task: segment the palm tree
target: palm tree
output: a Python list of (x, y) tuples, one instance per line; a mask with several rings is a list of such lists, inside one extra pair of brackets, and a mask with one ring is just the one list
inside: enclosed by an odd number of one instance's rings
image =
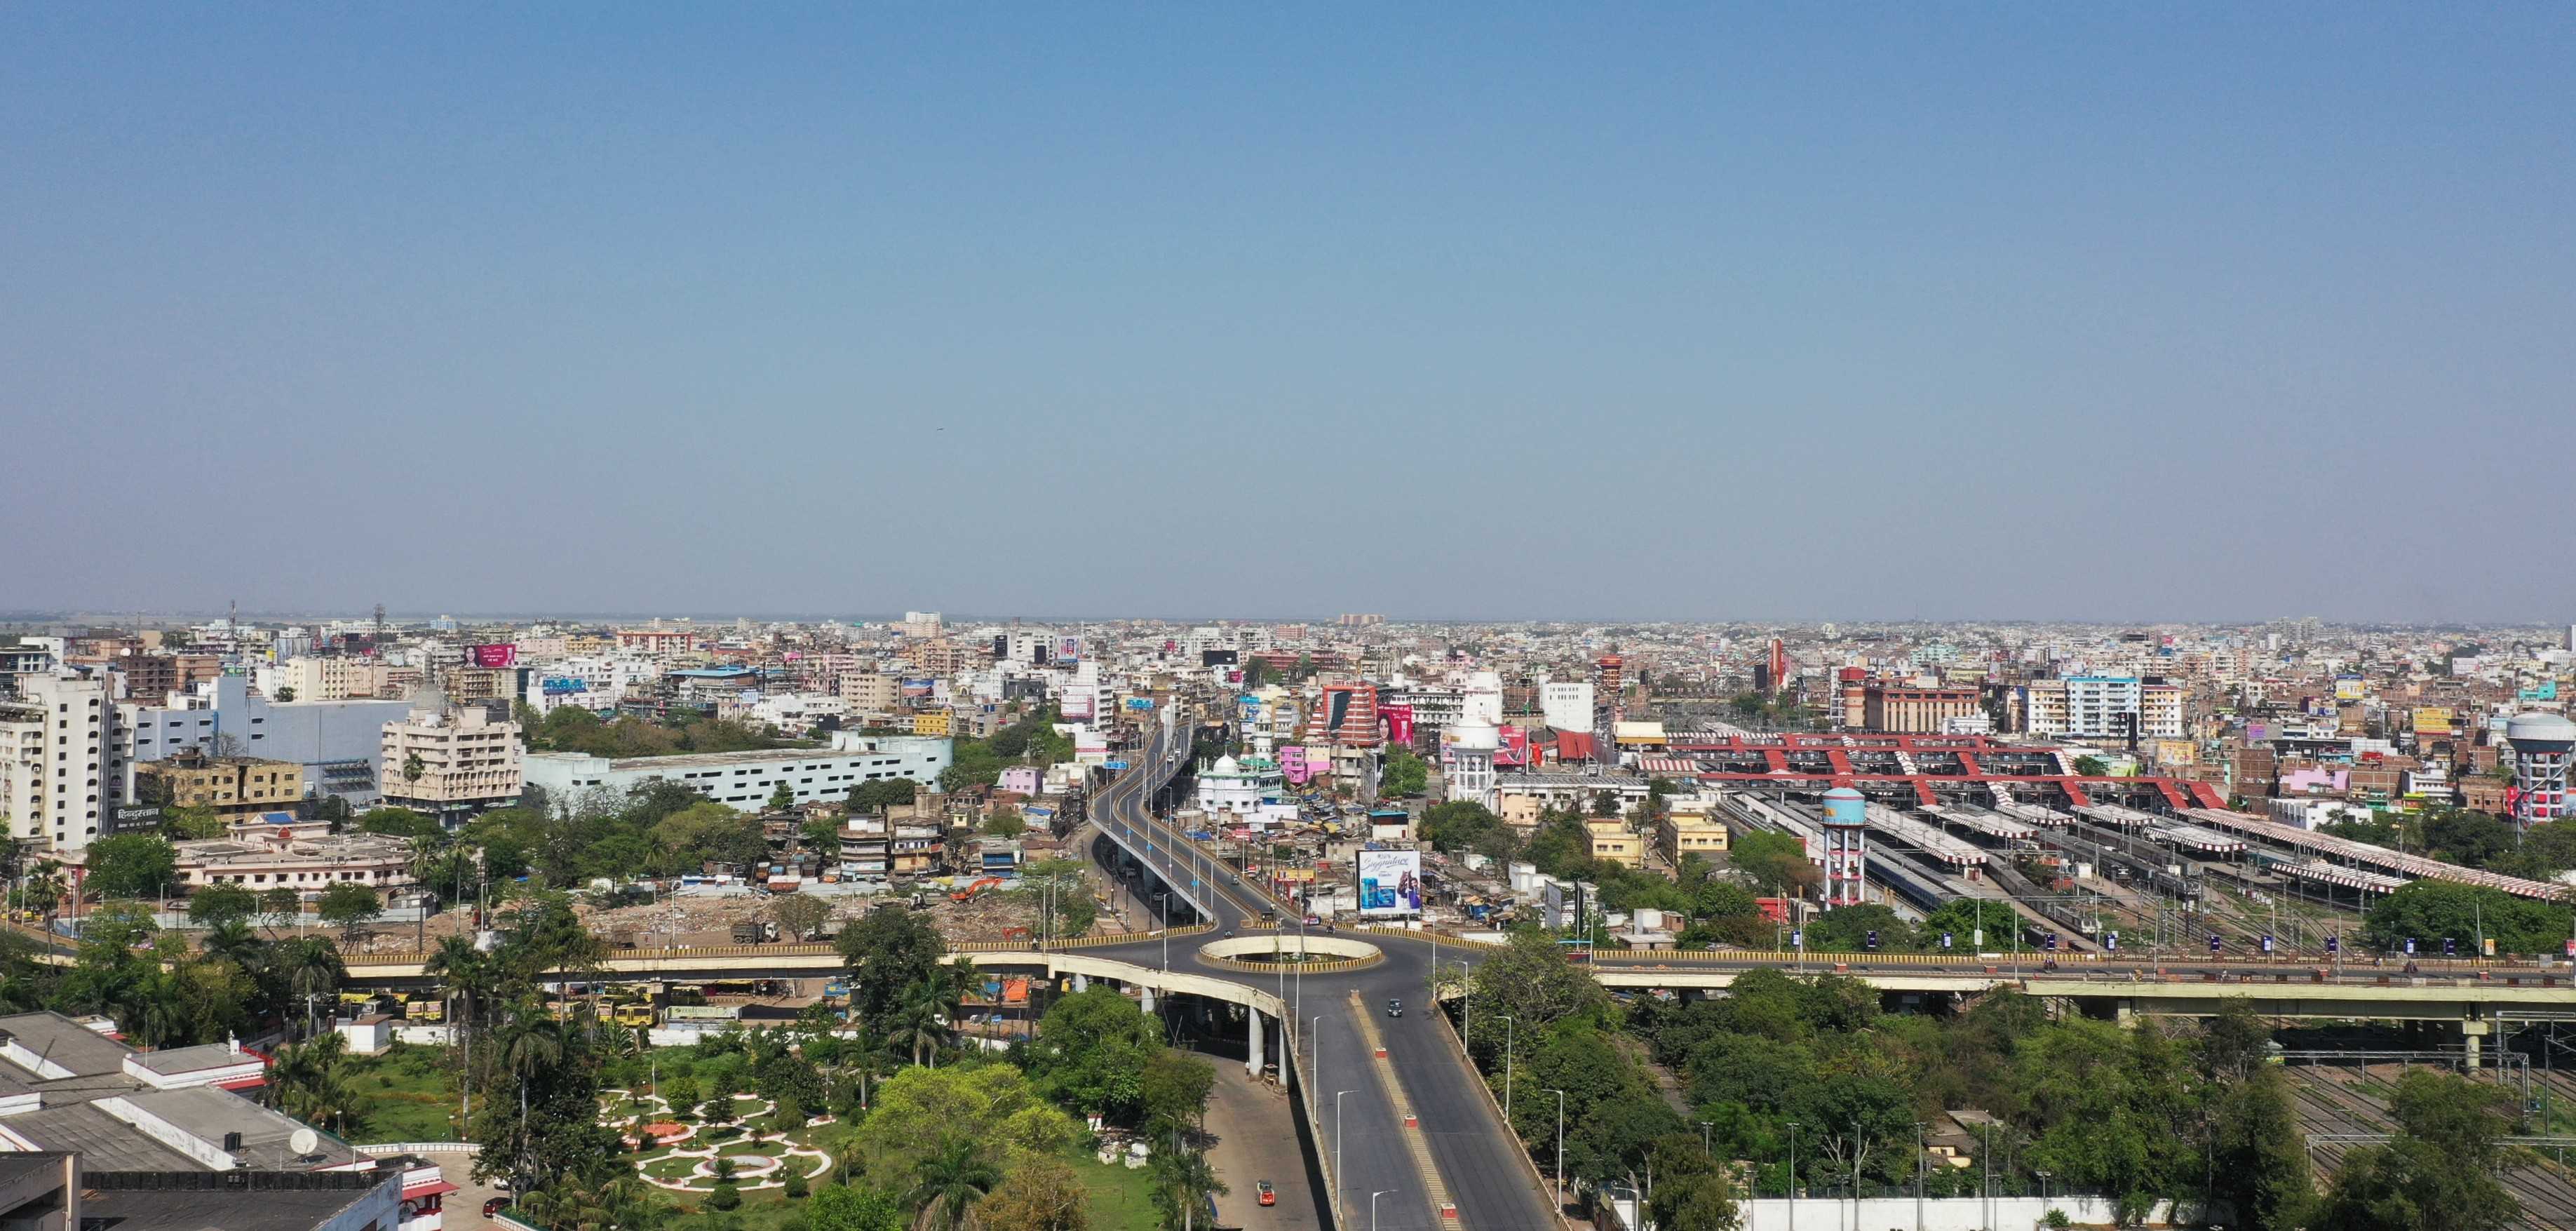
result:
[(347, 974), (337, 946), (329, 937), (316, 935), (295, 938), (272, 950), (270, 956), (276, 968), (285, 978), (295, 997), (310, 1005), (314, 999), (332, 994)]
[(1230, 1188), (1216, 1176), (1203, 1153), (1179, 1148), (1176, 1134), (1174, 1150), (1156, 1153), (1150, 1164), (1154, 1183), (1153, 1200), (1163, 1216), (1165, 1228), (1183, 1228), (1210, 1196), (1227, 1194)]
[(278, 1110), (312, 1124), (325, 1125), (351, 1111), (354, 1098), (341, 1076), (345, 1053), (345, 1038), (335, 1032), (280, 1051), (269, 1078), (270, 1097)]
[(208, 958), (230, 962), (245, 971), (255, 968), (265, 944), (244, 920), (226, 919), (207, 931), (203, 941), (203, 949)]
[(950, 1005), (938, 984), (931, 980), (923, 980), (909, 987), (888, 1024), (891, 1043), (908, 1048), (914, 1065), (925, 1063), (925, 1055), (933, 1057), (946, 1039)]
[(966, 1224), (971, 1207), (1003, 1179), (1000, 1169), (987, 1159), (972, 1140), (952, 1136), (916, 1166), (916, 1185), (907, 1196), (907, 1202), (920, 1206), (924, 1225), (955, 1231)]
[(448, 991), (459, 999), (459, 1011), (453, 1023), (459, 1044), (461, 1106), (469, 1111), (474, 1070), (472, 1063), (473, 1035), (478, 1026), (477, 1010), (486, 1004), (496, 987), (498, 970), (490, 955), (476, 948), (471, 938), (461, 935), (448, 935), (424, 961), (424, 974), (440, 979)]

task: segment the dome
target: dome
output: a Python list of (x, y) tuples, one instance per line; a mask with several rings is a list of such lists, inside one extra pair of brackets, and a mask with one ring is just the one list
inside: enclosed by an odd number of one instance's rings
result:
[(1240, 766), (1236, 759), (1229, 754), (1219, 758), (1212, 768), (1212, 773), (1219, 775), (1237, 775), (1240, 771)]
[(1863, 795), (1851, 786), (1838, 786), (1828, 790), (1823, 797), (1827, 801), (1847, 800), (1858, 801), (1864, 800)]
[(2550, 743), (2576, 743), (2576, 722), (2557, 714), (2538, 712), (2516, 714), (2508, 720), (2506, 738), (2517, 745), (2527, 742)]

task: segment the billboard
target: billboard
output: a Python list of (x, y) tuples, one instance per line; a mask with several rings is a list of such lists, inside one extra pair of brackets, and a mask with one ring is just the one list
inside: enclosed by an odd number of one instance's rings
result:
[(1375, 917), (1419, 914), (1422, 908), (1421, 893), (1420, 854), (1414, 851), (1360, 851), (1356, 858), (1359, 913), (1365, 917)]
[(518, 647), (514, 644), (479, 644), (466, 647), (467, 661), (470, 665), (481, 668), (510, 668), (516, 666)]
[(1386, 737), (1389, 743), (1401, 746), (1409, 746), (1413, 743), (1415, 717), (1411, 704), (1389, 704), (1379, 706), (1379, 713), (1386, 726)]
[(1071, 662), (1079, 659), (1081, 654), (1081, 637), (1073, 635), (1068, 635), (1057, 638), (1056, 657), (1061, 662)]
[(2335, 679), (2334, 696), (2337, 701), (2357, 701), (2365, 698), (2365, 681), (2359, 676), (2340, 676)]
[(540, 684), (543, 695), (558, 696), (588, 692), (588, 682), (582, 678), (568, 677), (545, 677)]
[(899, 686), (901, 695), (906, 698), (919, 698), (931, 696), (935, 689), (935, 680), (925, 679), (902, 679)]

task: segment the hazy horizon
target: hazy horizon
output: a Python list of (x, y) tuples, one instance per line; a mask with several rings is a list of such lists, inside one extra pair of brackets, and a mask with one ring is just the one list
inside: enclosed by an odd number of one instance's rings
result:
[(0, 380), (18, 465), (0, 503), (16, 538), (0, 606), (31, 610), (722, 611), (1210, 611), (1310, 606), (1416, 620), (2244, 623), (2307, 613), (2339, 622), (2553, 626), (2576, 618), (2576, 569), (2518, 561), (2513, 526), (2550, 547), (2563, 525), (2576, 384), (2576, 7), (2514, 4), (2461, 9), (2153, 7), (1338, 10), (573, 6), (420, 10), (15, 8), (0, 12), (2, 150)]

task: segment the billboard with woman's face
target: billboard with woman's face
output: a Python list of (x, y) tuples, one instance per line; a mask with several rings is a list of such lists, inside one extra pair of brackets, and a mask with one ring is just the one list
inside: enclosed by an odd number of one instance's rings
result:
[(1419, 853), (1414, 851), (1361, 851), (1356, 858), (1359, 912), (1363, 916), (1389, 916), (1419, 914), (1422, 909), (1421, 862)]

